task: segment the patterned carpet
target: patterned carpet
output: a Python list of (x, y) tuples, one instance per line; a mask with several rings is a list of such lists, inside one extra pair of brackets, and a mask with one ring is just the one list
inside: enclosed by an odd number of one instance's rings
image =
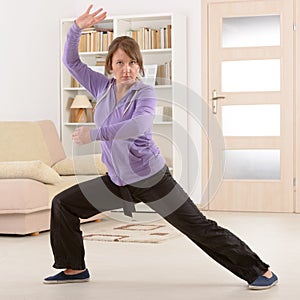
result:
[(101, 222), (97, 224), (97, 229), (94, 228), (86, 231), (83, 236), (85, 241), (112, 242), (125, 242), (148, 243), (160, 243), (169, 239), (178, 237), (180, 234), (176, 229), (163, 220), (155, 222), (145, 223), (134, 222), (128, 223), (123, 223), (112, 219), (108, 219)]

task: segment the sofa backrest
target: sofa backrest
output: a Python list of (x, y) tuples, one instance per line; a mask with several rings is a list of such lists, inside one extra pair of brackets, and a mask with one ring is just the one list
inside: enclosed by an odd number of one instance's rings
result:
[(23, 161), (40, 160), (50, 166), (63, 159), (66, 157), (63, 147), (61, 143), (55, 126), (52, 121), (47, 120), (33, 122), (27, 121), (16, 122), (18, 121), (10, 121), (0, 122), (0, 162), (9, 161)]

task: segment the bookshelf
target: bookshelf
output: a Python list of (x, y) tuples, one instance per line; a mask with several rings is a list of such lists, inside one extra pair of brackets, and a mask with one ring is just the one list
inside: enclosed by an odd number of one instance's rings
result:
[[(153, 127), (153, 137), (173, 172), (175, 179), (179, 181), (183, 187), (187, 189), (187, 115), (186, 110), (187, 104), (186, 93), (182, 87), (186, 87), (187, 83), (186, 54), (186, 16), (169, 13), (164, 14), (138, 15), (109, 16), (105, 21), (82, 33), (82, 39), (79, 46), (81, 60), (93, 68), (101, 67), (105, 59), (110, 41), (117, 36), (128, 35), (136, 39), (140, 45), (145, 66), (157, 66), (154, 88), (157, 96), (157, 111), (167, 112), (168, 116), (160, 115), (156, 116)], [(61, 62), (61, 139), (67, 155), (89, 154), (101, 151), (98, 143), (82, 146), (79, 151), (77, 146), (72, 144), (71, 135), (75, 128), (81, 126), (95, 126), (92, 119), (87, 123), (71, 123), (71, 107), (72, 100), (78, 94), (86, 94), (91, 102), (96, 101), (85, 89), (74, 83), (69, 73)], [(75, 18), (61, 20), (61, 57), (67, 33)]]

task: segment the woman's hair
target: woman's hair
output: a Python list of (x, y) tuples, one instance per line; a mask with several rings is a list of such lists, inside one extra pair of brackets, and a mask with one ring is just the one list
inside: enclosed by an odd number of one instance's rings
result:
[(133, 38), (126, 36), (121, 36), (116, 38), (112, 41), (112, 42), (109, 47), (107, 57), (106, 55), (105, 68), (105, 73), (110, 75), (111, 73), (112, 75), (112, 59), (114, 54), (118, 49), (122, 49), (130, 58), (136, 61), (140, 68), (139, 72), (141, 76), (144, 76), (143, 58), (138, 44)]

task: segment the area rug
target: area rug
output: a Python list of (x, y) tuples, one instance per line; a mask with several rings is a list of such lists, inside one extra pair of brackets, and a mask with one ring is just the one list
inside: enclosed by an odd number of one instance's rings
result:
[(85, 233), (83, 237), (85, 241), (111, 242), (152, 243), (160, 243), (170, 239), (178, 237), (181, 234), (176, 229), (163, 220), (161, 221), (149, 223), (141, 223), (135, 222), (129, 223), (124, 223), (113, 220), (106, 220), (97, 224), (97, 232), (89, 233)]

